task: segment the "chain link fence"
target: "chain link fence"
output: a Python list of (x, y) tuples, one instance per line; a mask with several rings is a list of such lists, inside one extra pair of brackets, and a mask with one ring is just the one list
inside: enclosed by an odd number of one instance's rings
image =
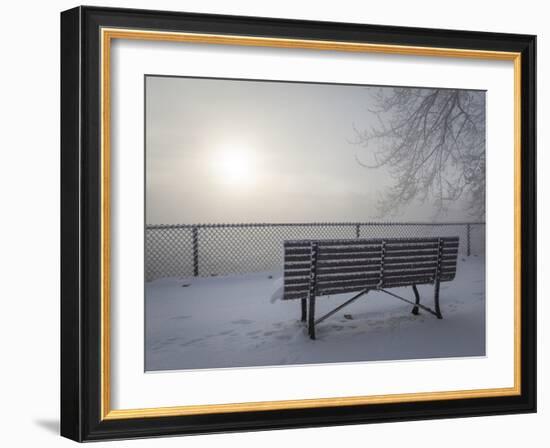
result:
[(485, 254), (485, 223), (383, 223), (369, 222), (343, 223), (331, 223), (275, 224), (271, 223), (249, 224), (146, 225), (145, 238), (145, 275), (146, 281), (169, 277), (213, 276), (279, 270), (283, 261), (283, 241), (291, 239), (312, 239), (418, 237), (460, 236), (459, 254), (465, 256)]

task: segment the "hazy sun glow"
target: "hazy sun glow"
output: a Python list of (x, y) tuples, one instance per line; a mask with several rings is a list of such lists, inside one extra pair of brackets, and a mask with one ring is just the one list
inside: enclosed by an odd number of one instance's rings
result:
[(254, 164), (253, 155), (249, 149), (244, 146), (236, 145), (224, 145), (215, 154), (213, 162), (217, 172), (220, 182), (226, 185), (235, 186), (245, 186), (249, 185), (253, 182), (254, 174)]

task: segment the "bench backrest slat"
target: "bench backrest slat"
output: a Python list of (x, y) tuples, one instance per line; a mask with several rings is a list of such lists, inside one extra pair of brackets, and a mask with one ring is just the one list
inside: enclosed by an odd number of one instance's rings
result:
[[(314, 242), (317, 247), (316, 270), (316, 295), (336, 294), (380, 287), (392, 287), (433, 283), (437, 274), (438, 259), (440, 263), (439, 281), (451, 281), (455, 276), (459, 241), (459, 237), (450, 237), (434, 238), (423, 238), (353, 239), (337, 240), (293, 240), (284, 242), (284, 299), (297, 299), (307, 297), (310, 284), (311, 264), (311, 247)], [(439, 254), (439, 240), (442, 244), (441, 258)]]

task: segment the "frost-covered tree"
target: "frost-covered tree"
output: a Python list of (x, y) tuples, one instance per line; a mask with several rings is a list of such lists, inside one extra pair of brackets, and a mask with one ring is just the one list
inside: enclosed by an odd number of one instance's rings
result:
[(386, 167), (394, 182), (388, 190), (382, 193), (378, 203), (380, 214), (384, 216), (395, 214), (400, 209), (416, 200), (432, 202), (439, 213), (444, 213), (451, 204), (459, 200), (466, 205), (467, 211), (474, 218), (483, 219), (485, 212), (485, 97), (484, 92), (446, 89), (402, 88), (381, 88), (373, 91), (375, 105), (372, 111), (377, 118), (376, 124), (367, 129), (356, 129), (358, 143), (367, 149), (356, 156), (359, 163), (368, 168)]

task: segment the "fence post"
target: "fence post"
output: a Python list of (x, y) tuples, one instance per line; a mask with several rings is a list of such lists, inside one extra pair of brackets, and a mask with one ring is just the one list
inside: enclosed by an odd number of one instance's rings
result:
[(195, 277), (199, 276), (199, 263), (198, 242), (198, 226), (193, 226), (192, 229), (192, 235), (193, 257), (193, 267), (194, 275)]
[(467, 256), (469, 257), (471, 253), (471, 224), (467, 224)]
[(360, 238), (360, 224), (356, 224), (356, 238)]

